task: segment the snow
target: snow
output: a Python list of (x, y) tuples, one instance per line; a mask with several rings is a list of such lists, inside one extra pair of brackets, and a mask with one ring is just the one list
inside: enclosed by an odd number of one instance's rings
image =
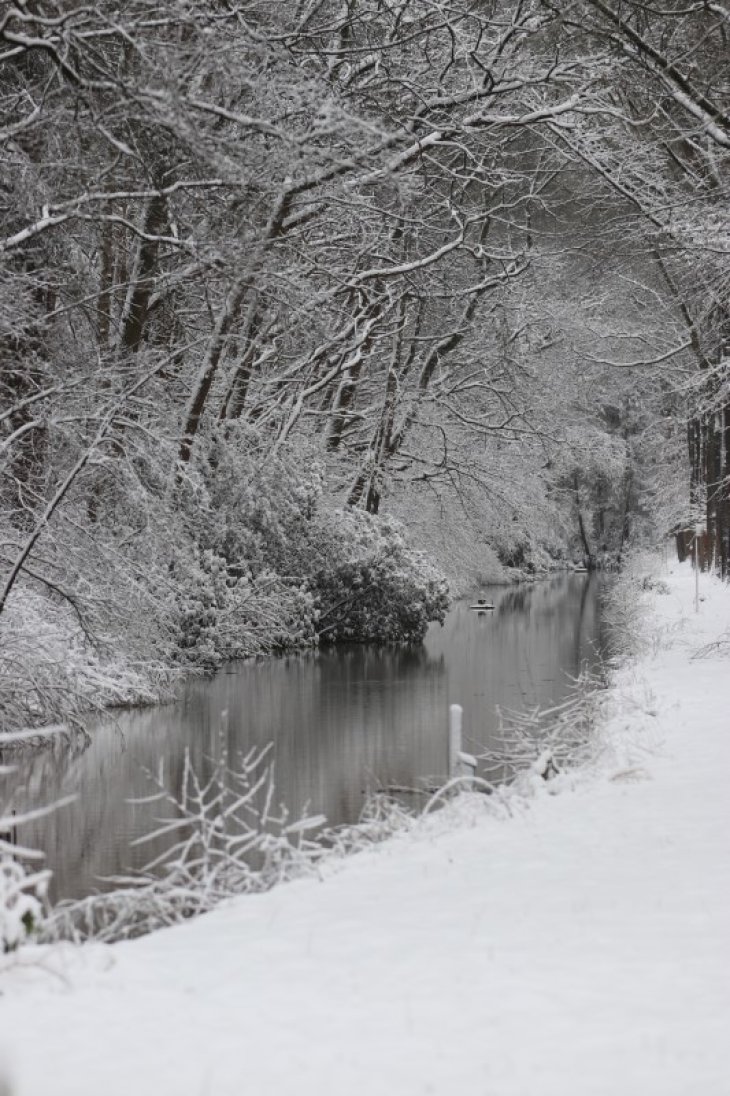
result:
[(692, 654), (727, 631), (730, 620), (730, 589), (704, 576), (700, 613), (693, 612), (694, 583), (687, 568), (664, 576), (669, 593), (649, 592), (651, 650), (617, 675), (600, 741), (603, 749), (591, 770), (552, 785), (536, 779), (531, 797), (506, 799), (501, 805), (473, 794), (373, 850), (327, 865), (321, 874), (230, 903), (199, 919), (128, 944), (26, 949), (6, 958), (0, 980), (0, 1042), (13, 1096), (128, 1096), (133, 1093), (173, 1096), (440, 1094), (463, 1092), (500, 1096), (727, 1096), (730, 1086), (726, 1047), (730, 1021), (730, 882), (728, 654), (692, 659)]

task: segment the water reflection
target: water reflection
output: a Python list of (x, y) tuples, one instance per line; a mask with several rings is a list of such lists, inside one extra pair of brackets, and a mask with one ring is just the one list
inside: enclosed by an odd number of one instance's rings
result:
[(20, 759), (18, 772), (3, 781), (17, 810), (75, 793), (78, 801), (55, 814), (23, 829), (22, 840), (45, 850), (54, 872), (54, 895), (77, 896), (99, 887), (99, 877), (143, 866), (160, 847), (132, 848), (130, 842), (155, 828), (159, 804), (128, 804), (129, 799), (150, 794), (150, 774), (163, 765), (162, 780), (170, 791), (179, 789), (186, 748), (197, 771), (204, 777), (224, 749), (232, 757), (272, 741), (277, 794), (295, 816), (305, 810), (326, 814), (332, 824), (357, 819), (368, 790), (391, 784), (412, 785), (425, 777), (442, 778), (446, 767), (446, 727), (449, 702), (462, 703), (466, 738), (474, 750), (494, 737), (498, 726), (496, 706), (514, 708), (558, 702), (565, 694), (568, 674), (576, 675), (584, 661), (594, 661), (600, 642), (600, 613), (595, 579), (570, 575), (530, 586), (484, 590), (495, 611), (477, 614), (460, 601), (449, 614), (443, 627), (432, 626), (422, 646), (400, 649), (355, 646), (229, 666), (212, 680), (191, 681), (175, 705), (123, 714), (91, 728), (91, 744), (83, 751), (57, 743), (46, 752)]
[(499, 727), (497, 708), (518, 710), (555, 704), (566, 696), (570, 682), (585, 665), (592, 666), (600, 659), (603, 646), (600, 609), (600, 583), (592, 576), (561, 576), (547, 581), (511, 589), (489, 591), (496, 610), (488, 613), (473, 612), (462, 602), (454, 607), (441, 634), (432, 632), (428, 640), (429, 653), (447, 658), (449, 702), (458, 702), (464, 707), (464, 731), (467, 747), (476, 752), (493, 742)]

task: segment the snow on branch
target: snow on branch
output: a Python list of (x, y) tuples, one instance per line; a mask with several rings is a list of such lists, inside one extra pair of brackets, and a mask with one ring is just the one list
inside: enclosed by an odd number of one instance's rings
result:
[(570, 694), (564, 702), (549, 708), (535, 707), (523, 712), (499, 710), (500, 732), (496, 744), (478, 757), (486, 763), (488, 772), (502, 778), (508, 773), (515, 785), (538, 778), (547, 781), (569, 770), (588, 764), (594, 756), (596, 747), (594, 732), (604, 702), (606, 682), (605, 670), (591, 671), (585, 669), (572, 683)]
[(270, 747), (254, 748), (231, 765), (226, 751), (217, 759), (208, 759), (211, 774), (203, 779), (186, 754), (179, 790), (172, 795), (164, 784), (162, 768), (153, 779), (157, 790), (141, 802), (158, 802), (162, 810), (157, 829), (136, 841), (141, 846), (179, 835), (164, 851), (153, 857), (139, 874), (109, 879), (115, 890), (56, 906), (44, 928), (43, 939), (69, 938), (77, 942), (90, 939), (107, 942), (133, 938), (209, 911), (226, 898), (265, 891), (279, 883), (314, 872), (325, 857), (342, 856), (382, 840), (414, 823), (414, 816), (387, 795), (371, 796), (358, 823), (329, 829), (322, 814), (292, 818), (286, 808), (276, 803)]

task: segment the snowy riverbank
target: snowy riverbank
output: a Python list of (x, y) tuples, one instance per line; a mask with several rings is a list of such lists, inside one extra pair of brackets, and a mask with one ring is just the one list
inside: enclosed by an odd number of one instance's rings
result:
[(496, 1096), (690, 1096), (726, 1096), (729, 1081), (724, 1048), (730, 1017), (730, 834), (727, 799), (730, 747), (727, 710), (728, 650), (695, 654), (730, 630), (730, 589), (704, 577), (700, 613), (694, 614), (692, 573), (677, 566), (647, 598), (647, 652), (617, 678), (595, 768), (551, 786), (537, 780), (534, 797), (496, 803), (472, 795), (381, 847), (326, 867), (321, 880), (309, 878), (236, 901), (200, 919), (126, 945), (24, 950), (3, 960), (0, 1046), (14, 1096), (126, 1096), (130, 1092), (182, 1096), (414, 1094), (492, 1093)]

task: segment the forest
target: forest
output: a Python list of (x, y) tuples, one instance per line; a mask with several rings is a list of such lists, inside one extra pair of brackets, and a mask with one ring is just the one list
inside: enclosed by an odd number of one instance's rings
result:
[(225, 660), (331, 642), (417, 640), (447, 609), (450, 587), (510, 570), (528, 577), (559, 566), (617, 567), (630, 544), (672, 534), (726, 578), (730, 569), (730, 323), (728, 154), (730, 150), (730, 11), (712, 0), (290, 0), (94, 0), (18, 0), (0, 6), (0, 718), (6, 732), (67, 720), (92, 707), (156, 700), (188, 669), (213, 670)]

